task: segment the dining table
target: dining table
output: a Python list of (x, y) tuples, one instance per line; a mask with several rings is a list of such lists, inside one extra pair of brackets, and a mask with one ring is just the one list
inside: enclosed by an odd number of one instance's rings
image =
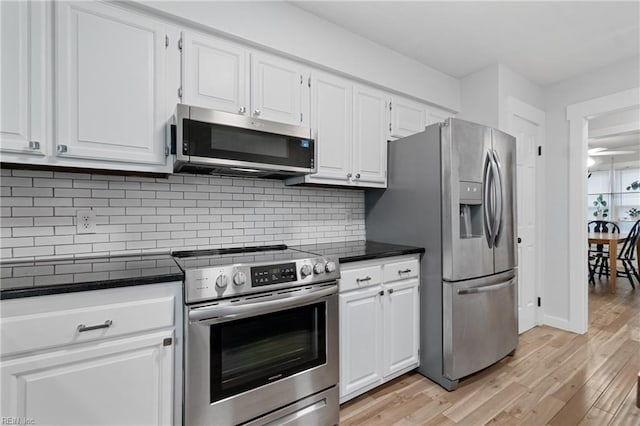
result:
[[(609, 249), (609, 267), (610, 271), (609, 276), (609, 285), (611, 294), (616, 292), (617, 259), (618, 249), (617, 251), (618, 243), (624, 242), (627, 237), (627, 234), (614, 233), (592, 232), (588, 232), (588, 244), (607, 245)], [(640, 256), (638, 256), (638, 267), (640, 271)], [(640, 247), (640, 238), (638, 244)]]

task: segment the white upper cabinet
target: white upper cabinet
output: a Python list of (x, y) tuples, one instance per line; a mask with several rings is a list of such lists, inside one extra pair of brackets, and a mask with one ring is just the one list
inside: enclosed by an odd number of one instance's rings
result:
[(316, 163), (317, 173), (308, 176), (311, 182), (317, 179), (325, 183), (348, 184), (351, 176), (352, 137), (353, 91), (352, 85), (349, 81), (327, 74), (318, 72), (313, 74), (311, 83), (312, 93), (311, 117), (313, 134), (315, 139), (317, 159)]
[[(56, 73), (57, 153), (60, 157), (146, 164), (165, 164), (165, 130), (167, 110), (164, 75), (167, 37), (164, 24), (142, 15), (100, 2), (74, 2), (70, 3), (56, 3)], [(89, 162), (84, 167), (92, 167)]]
[(241, 114), (248, 113), (250, 107), (249, 92), (249, 51), (241, 45), (193, 32), (185, 31), (182, 35), (182, 102), (189, 105)]
[(391, 102), (391, 136), (395, 138), (400, 138), (414, 134), (423, 131), (426, 125), (426, 106), (422, 104), (397, 96), (393, 96)]
[(427, 114), (427, 125), (429, 125), (440, 122), (444, 122), (447, 118), (452, 117), (455, 115), (447, 111), (433, 107), (428, 107)]
[(251, 58), (251, 114), (255, 117), (295, 125), (303, 125), (308, 126), (309, 104), (308, 70), (294, 62), (262, 53), (252, 53)]
[(387, 145), (389, 120), (388, 97), (383, 92), (361, 86), (354, 86), (354, 112), (353, 177), (354, 183), (369, 183), (386, 184), (387, 150)]
[[(26, 154), (25, 161), (37, 161), (34, 156), (45, 156), (49, 150), (51, 141), (49, 120), (50, 114), (48, 91), (50, 87), (50, 62), (47, 57), (50, 25), (48, 18), (50, 14), (50, 5), (46, 2), (35, 2), (1, 1), (0, 6), (0, 64), (1, 68), (0, 105), (0, 150), (4, 153)], [(2, 161), (20, 161), (20, 156), (13, 158), (1, 157)]]

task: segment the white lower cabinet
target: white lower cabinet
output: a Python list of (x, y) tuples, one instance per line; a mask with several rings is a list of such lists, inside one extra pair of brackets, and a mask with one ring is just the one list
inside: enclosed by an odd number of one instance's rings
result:
[[(173, 283), (8, 300), (2, 302), (2, 345), (0, 373), (2, 392), (0, 407), (3, 416), (31, 419), (37, 424), (102, 425), (125, 424), (167, 425), (175, 423), (174, 406), (179, 411), (174, 372), (181, 359), (175, 343), (181, 338), (180, 327), (175, 323), (181, 302), (179, 298), (180, 283)], [(132, 315), (135, 305), (141, 306), (138, 315)], [(41, 342), (31, 336), (46, 336)], [(150, 300), (146, 300), (145, 289), (148, 293)], [(136, 324), (137, 317), (143, 325)]]
[[(419, 365), (419, 258), (415, 256), (372, 261), (356, 262), (343, 266), (342, 276), (340, 283), (340, 403), (345, 402), (375, 387), (415, 368)], [(401, 265), (397, 275), (406, 274), (406, 269), (411, 269), (410, 277), (396, 277), (387, 271)], [(381, 276), (389, 277), (387, 281), (380, 281)]]

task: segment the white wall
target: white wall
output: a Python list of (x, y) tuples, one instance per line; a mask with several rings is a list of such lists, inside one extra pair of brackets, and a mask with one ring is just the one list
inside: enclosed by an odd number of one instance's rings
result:
[(461, 111), (456, 117), (489, 126), (509, 132), (509, 115), (507, 98), (513, 97), (540, 110), (544, 110), (544, 98), (542, 89), (529, 81), (524, 77), (502, 64), (495, 64), (466, 76), (461, 81)]
[(459, 80), (424, 65), (416, 61), (366, 39), (285, 2), (179, 1), (143, 1), (139, 2), (142, 7), (150, 8), (170, 18), (177, 17), (204, 30), (216, 32), (279, 53), (283, 53), (289, 56), (329, 70), (334, 70), (413, 97), (456, 112), (460, 110), (460, 89)]
[(464, 77), (461, 81), (461, 110), (457, 117), (461, 119), (474, 122), (488, 126), (497, 128), (499, 124), (499, 65), (495, 64)]
[(544, 253), (542, 279), (545, 304), (545, 314), (563, 320), (570, 321), (568, 274), (568, 224), (572, 221), (584, 221), (584, 217), (569, 217), (569, 194), (573, 189), (569, 187), (568, 165), (569, 161), (569, 129), (566, 108), (570, 105), (640, 86), (640, 64), (637, 57), (549, 86), (544, 89), (546, 118), (546, 151), (544, 155), (547, 173), (544, 185), (547, 209), (545, 216), (545, 233), (546, 249)]

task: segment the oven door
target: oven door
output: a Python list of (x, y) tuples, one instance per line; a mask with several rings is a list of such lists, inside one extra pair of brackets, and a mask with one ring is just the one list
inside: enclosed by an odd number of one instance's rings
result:
[[(338, 381), (338, 327), (337, 284), (333, 284), (288, 290), (187, 308), (185, 355), (185, 424), (236, 424), (249, 421), (336, 385)], [(338, 406), (332, 408), (337, 423)]]

